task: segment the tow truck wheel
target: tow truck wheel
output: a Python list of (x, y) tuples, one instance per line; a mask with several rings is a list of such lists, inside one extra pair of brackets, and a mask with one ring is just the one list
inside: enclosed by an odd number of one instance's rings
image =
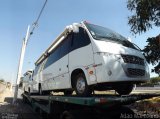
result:
[(128, 95), (132, 92), (134, 85), (132, 84), (120, 84), (115, 87), (115, 91), (120, 95)]
[(68, 111), (64, 111), (60, 116), (60, 119), (74, 119), (73, 115), (69, 112)]
[(82, 73), (81, 73), (77, 75), (75, 79), (74, 85), (75, 91), (78, 96), (89, 96), (92, 92), (91, 88), (87, 85), (86, 78), (84, 74)]

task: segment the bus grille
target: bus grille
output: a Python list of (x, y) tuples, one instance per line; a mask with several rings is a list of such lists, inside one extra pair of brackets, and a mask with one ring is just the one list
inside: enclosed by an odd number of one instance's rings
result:
[(128, 68), (127, 71), (128, 76), (144, 76), (145, 74), (145, 70), (139, 69)]
[(136, 56), (128, 55), (121, 55), (125, 63), (129, 63), (134, 64), (143, 65), (144, 67), (144, 59), (141, 58)]

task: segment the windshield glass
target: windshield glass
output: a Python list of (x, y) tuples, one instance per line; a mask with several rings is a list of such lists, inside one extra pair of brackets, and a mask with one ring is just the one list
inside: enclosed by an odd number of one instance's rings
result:
[(138, 50), (134, 45), (134, 44), (129, 41), (124, 37), (117, 33), (107, 28), (101, 26), (90, 24), (85, 22), (86, 27), (87, 27), (91, 34), (94, 39), (99, 40), (109, 41), (118, 43), (123, 45), (124, 46)]

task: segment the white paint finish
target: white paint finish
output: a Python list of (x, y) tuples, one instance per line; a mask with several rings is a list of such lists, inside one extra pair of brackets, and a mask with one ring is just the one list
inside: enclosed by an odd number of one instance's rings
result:
[[(37, 90), (37, 86), (39, 82), (42, 83), (42, 90), (68, 89), (71, 88), (71, 77), (70, 77), (73, 71), (77, 69), (82, 69), (86, 77), (87, 83), (89, 85), (100, 83), (112, 82), (123, 81), (145, 81), (149, 79), (149, 78), (148, 74), (142, 77), (138, 77), (130, 78), (132, 77), (127, 77), (124, 71), (123, 66), (125, 64), (121, 56), (121, 54), (125, 54), (137, 56), (143, 58), (145, 61), (145, 59), (141, 52), (140, 51), (125, 47), (120, 44), (114, 42), (102, 41), (93, 39), (91, 35), (87, 29), (87, 33), (89, 33), (89, 35), (91, 42), (89, 45), (82, 47), (72, 51), (67, 55), (66, 55), (46, 68), (44, 70), (42, 65), (41, 70), (37, 73), (39, 74), (34, 77), (35, 84), (34, 82), (33, 90)], [(94, 68), (93, 67), (94, 64), (102, 64), (100, 65), (99, 65)], [(134, 65), (136, 66), (133, 68), (141, 68), (141, 66)], [(93, 74), (89, 74), (89, 71), (92, 71), (93, 69)], [(145, 65), (146, 70), (147, 72), (147, 69)]]
[(59, 60), (59, 65), (60, 63), (59, 67), (59, 71), (58, 75), (59, 73), (59, 78), (55, 80), (56, 82), (56, 89), (59, 89), (59, 87), (62, 89), (71, 88), (70, 78), (69, 73), (69, 68), (68, 70), (69, 65), (68, 56), (69, 58), (68, 54), (66, 55)]
[[(79, 48), (69, 53), (69, 71), (71, 72), (78, 68), (79, 67), (83, 67), (83, 68), (88, 66), (94, 64), (94, 60), (93, 55), (92, 45), (90, 44), (84, 47), (80, 48)], [(87, 77), (87, 83), (90, 84), (90, 82)]]
[(59, 60), (57, 61), (51, 65), (47, 67), (47, 68), (43, 70), (43, 77), (42, 81), (43, 79), (42, 84), (44, 82), (48, 84), (45, 86), (50, 86), (48, 87), (43, 87), (44, 90), (47, 90), (49, 87), (49, 90), (54, 89), (55, 89), (56, 85), (55, 79), (56, 81), (58, 74), (59, 76), (59, 67), (60, 63)]
[(140, 57), (144, 59), (144, 57), (140, 51), (130, 48), (128, 48), (124, 46), (123, 46), (120, 44), (113, 42), (105, 41), (97, 40), (93, 40), (95, 45), (97, 46), (94, 46), (98, 48), (94, 48), (99, 51), (93, 51), (96, 52), (107, 52), (113, 54), (120, 54), (118, 55), (123, 54), (127, 54), (136, 56)]

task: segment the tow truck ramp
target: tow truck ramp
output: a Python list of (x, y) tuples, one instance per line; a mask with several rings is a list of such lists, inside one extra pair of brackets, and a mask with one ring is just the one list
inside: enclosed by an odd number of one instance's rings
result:
[(113, 119), (120, 118), (121, 113), (133, 114), (134, 112), (128, 108), (123, 105), (128, 105), (134, 103), (134, 102), (142, 100), (160, 96), (160, 94), (134, 94), (121, 96), (115, 95), (94, 95), (90, 97), (79, 97), (75, 95), (70, 96), (56, 95), (29, 95), (26, 93), (21, 94), (23, 98), (23, 102), (26, 103), (30, 104), (35, 111), (40, 113), (41, 114), (43, 118), (62, 119), (88, 119), (92, 118), (93, 119), (110, 119), (115, 118)]

